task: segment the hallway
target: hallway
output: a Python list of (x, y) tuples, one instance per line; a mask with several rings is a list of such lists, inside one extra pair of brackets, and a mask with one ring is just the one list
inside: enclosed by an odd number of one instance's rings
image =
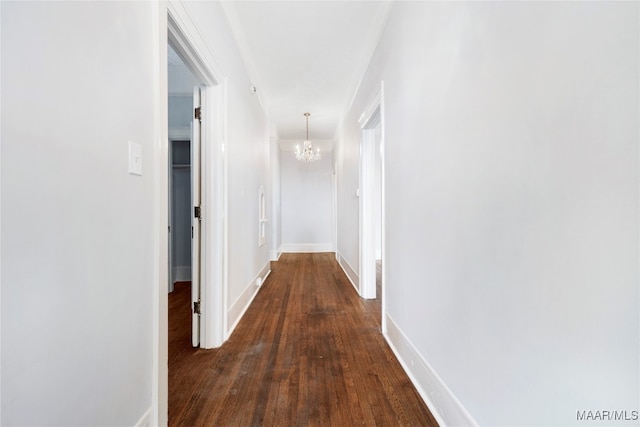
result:
[[(0, 1), (0, 426), (424, 425), (435, 419), (441, 426), (585, 426), (585, 411), (635, 418), (615, 425), (638, 425), (640, 412), (640, 1)], [(201, 132), (200, 204), (195, 196), (187, 211), (202, 231), (200, 268), (168, 252), (178, 232), (170, 220), (174, 140), (191, 140), (193, 120)], [(373, 271), (361, 244), (369, 210), (366, 179), (380, 170), (382, 305), (358, 297), (351, 282), (369, 285)], [(170, 282), (201, 277), (202, 350), (170, 329), (167, 314)], [(170, 69), (178, 59), (196, 77), (186, 86), (175, 88)], [(322, 158), (312, 163), (297, 160), (294, 148), (309, 141)], [(170, 301), (186, 313), (171, 312), (171, 328), (189, 319), (189, 301)], [(380, 168), (368, 168), (373, 153)]]
[(344, 425), (413, 426), (437, 425), (380, 333), (380, 300), (361, 300), (334, 259), (334, 253), (283, 254), (278, 262), (273, 263), (272, 272), (230, 338), (222, 347), (212, 350), (193, 349), (190, 345), (189, 285), (181, 284), (169, 297), (169, 426), (217, 425), (232, 426), (309, 425), (340, 426)]

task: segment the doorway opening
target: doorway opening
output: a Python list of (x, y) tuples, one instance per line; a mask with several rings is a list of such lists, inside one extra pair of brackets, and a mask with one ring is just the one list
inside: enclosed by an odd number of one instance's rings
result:
[[(167, 48), (169, 164), (169, 192), (168, 196), (169, 238), (169, 292), (173, 292), (176, 286), (180, 286), (180, 292), (188, 291), (191, 295), (191, 302), (179, 310), (191, 310), (191, 342), (194, 347), (200, 347), (201, 316), (200, 312), (201, 298), (201, 233), (200, 200), (201, 176), (200, 171), (201, 117), (194, 113), (200, 110), (200, 84), (204, 84), (193, 75), (180, 56), (169, 43)], [(169, 328), (176, 336), (170, 338), (170, 346), (177, 337), (182, 336), (171, 323)], [(175, 308), (170, 296), (169, 306)]]
[(385, 259), (384, 190), (384, 125), (383, 102), (383, 88), (382, 84), (379, 90), (362, 114), (359, 123), (361, 127), (362, 135), (360, 150), (360, 223), (359, 244), (360, 248), (359, 264), (360, 292), (362, 297), (368, 299), (380, 298), (382, 314), (381, 318), (382, 330), (386, 332), (385, 311), (385, 296), (384, 263)]
[[(190, 287), (192, 275), (191, 230), (192, 181), (191, 170), (191, 142), (190, 135), (178, 137), (169, 129), (169, 202), (168, 206), (169, 230), (169, 293), (173, 292), (177, 284)], [(169, 99), (169, 109), (171, 115), (172, 97), (170, 94)]]
[(381, 285), (382, 287), (382, 169), (382, 156), (381, 147), (382, 138), (381, 123), (379, 122), (373, 130), (374, 131), (373, 148), (375, 157), (374, 168), (374, 182), (372, 187), (373, 199), (373, 225), (376, 271), (376, 297), (380, 298), (382, 294)]
[[(226, 331), (227, 239), (226, 215), (227, 211), (227, 167), (224, 146), (226, 135), (226, 79), (195, 23), (189, 11), (182, 2), (167, 2), (154, 5), (158, 14), (158, 43), (155, 52), (158, 76), (156, 117), (158, 121), (154, 161), (154, 168), (157, 172), (156, 211), (154, 217), (157, 223), (156, 268), (157, 286), (154, 291), (154, 331), (152, 425), (166, 425), (168, 404), (168, 349), (169, 334), (168, 315), (169, 291), (174, 282), (172, 267), (175, 263), (169, 259), (170, 251), (170, 195), (172, 141), (190, 141), (191, 176), (201, 176), (201, 189), (200, 193), (191, 186), (191, 195), (200, 195), (200, 200), (191, 200), (190, 216), (199, 219), (193, 223), (195, 236), (199, 225), (201, 233), (200, 255), (191, 258), (191, 281), (199, 277), (201, 285), (198, 305), (188, 307), (187, 315), (193, 319), (196, 311), (200, 312), (198, 326), (199, 348), (212, 348), (220, 346), (227, 337)], [(196, 80), (197, 90), (192, 91), (192, 100), (200, 99), (199, 107), (192, 104), (189, 115), (194, 119), (198, 107), (200, 120), (194, 120), (187, 131), (169, 136), (169, 84), (168, 65), (169, 45)], [(195, 134), (201, 136), (200, 162), (194, 162), (194, 148), (200, 146), (193, 143)], [(203, 263), (195, 267), (192, 262), (201, 258)], [(193, 170), (201, 164), (201, 173)]]
[[(224, 143), (226, 132), (226, 79), (188, 12), (182, 4), (169, 2), (167, 6), (165, 46), (172, 49), (192, 76), (192, 80), (186, 79), (186, 83), (179, 92), (184, 95), (184, 112), (189, 107), (189, 113), (177, 127), (178, 133), (173, 140), (190, 140), (191, 198), (190, 210), (192, 242), (191, 267), (192, 297), (190, 310), (192, 314), (193, 345), (205, 348), (213, 348), (221, 345), (226, 338), (226, 311), (227, 245), (226, 214), (227, 209), (226, 158), (224, 151)], [(167, 87), (171, 84), (167, 74)], [(173, 120), (168, 116), (167, 125)], [(195, 244), (199, 236), (199, 244)]]

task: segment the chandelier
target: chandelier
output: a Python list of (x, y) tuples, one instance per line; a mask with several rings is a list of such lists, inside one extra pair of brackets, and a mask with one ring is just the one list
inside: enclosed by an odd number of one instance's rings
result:
[(301, 150), (299, 145), (296, 145), (296, 152), (295, 150), (296, 159), (307, 162), (312, 162), (320, 159), (319, 147), (314, 151), (312, 147), (312, 143), (309, 139), (308, 120), (311, 113), (304, 113), (306, 120), (306, 139), (303, 144), (303, 148)]

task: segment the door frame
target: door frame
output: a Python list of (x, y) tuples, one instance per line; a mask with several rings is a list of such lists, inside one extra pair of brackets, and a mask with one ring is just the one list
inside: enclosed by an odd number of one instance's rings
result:
[[(191, 120), (190, 156), (191, 172), (190, 176), (191, 186), (191, 207), (193, 211), (190, 216), (191, 228), (191, 291), (192, 331), (192, 346), (197, 347), (204, 343), (200, 336), (206, 321), (206, 317), (202, 315), (202, 267), (202, 245), (204, 241), (202, 230), (204, 225), (202, 221), (201, 213), (196, 214), (196, 209), (202, 211), (204, 207), (202, 195), (202, 159), (201, 152), (204, 145), (202, 129), (206, 120), (204, 113), (199, 116), (195, 113), (200, 109), (202, 113), (202, 105), (205, 99), (204, 94), (205, 86), (199, 85), (193, 88), (192, 106), (193, 116)], [(196, 310), (196, 305), (201, 308)]]
[(190, 140), (191, 136), (189, 128), (175, 128), (169, 130), (168, 137), (168, 184), (169, 188), (168, 195), (168, 218), (167, 223), (169, 224), (168, 243), (168, 262), (167, 264), (169, 268), (168, 277), (168, 288), (169, 292), (173, 292), (174, 288), (174, 283), (173, 258), (172, 247), (174, 234), (173, 219), (173, 178), (172, 176), (173, 170), (172, 147), (174, 142)]
[(226, 334), (226, 315), (227, 253), (227, 163), (224, 148), (226, 138), (227, 80), (208, 47), (204, 41), (184, 4), (179, 1), (168, 1), (167, 6), (167, 39), (174, 49), (183, 59), (198, 81), (202, 82), (204, 86), (201, 91), (202, 120), (201, 129), (201, 163), (202, 249), (201, 286), (202, 314), (204, 319), (201, 337), (201, 347), (212, 348), (220, 346), (224, 341)]
[(152, 402), (152, 425), (168, 425), (168, 279), (168, 194), (169, 190), (168, 163), (168, 97), (167, 46), (169, 42), (199, 82), (204, 84), (202, 111), (202, 187), (201, 191), (202, 221), (202, 262), (201, 270), (202, 284), (201, 348), (213, 348), (221, 345), (225, 339), (227, 303), (227, 222), (227, 163), (224, 148), (226, 138), (227, 80), (203, 38), (185, 5), (180, 0), (170, 0), (163, 2), (153, 2), (152, 7), (157, 18), (154, 29), (156, 40), (154, 55), (156, 59), (156, 100), (155, 105), (156, 139), (153, 162), (155, 172), (155, 195), (156, 205), (154, 220), (157, 231), (154, 255), (153, 350)]
[(361, 128), (360, 155), (360, 186), (359, 209), (359, 281), (360, 293), (363, 298), (370, 299), (376, 298), (375, 238), (374, 203), (374, 193), (376, 186), (375, 172), (376, 168), (376, 147), (375, 128), (380, 124), (380, 134), (381, 180), (382, 186), (380, 198), (381, 202), (381, 229), (382, 269), (381, 303), (382, 309), (382, 331), (386, 332), (386, 323), (384, 314), (386, 310), (385, 297), (385, 267), (386, 253), (385, 245), (385, 144), (384, 99), (384, 82), (381, 82), (379, 90), (372, 98), (362, 113), (358, 122)]

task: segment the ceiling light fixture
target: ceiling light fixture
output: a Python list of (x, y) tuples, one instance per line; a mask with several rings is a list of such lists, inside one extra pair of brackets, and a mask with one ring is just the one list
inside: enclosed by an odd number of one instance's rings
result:
[(308, 120), (309, 120), (310, 113), (304, 113), (306, 120), (306, 139), (303, 144), (303, 149), (301, 150), (299, 145), (296, 145), (296, 152), (295, 150), (296, 159), (307, 162), (312, 162), (320, 159), (319, 147), (314, 151), (312, 147), (312, 143), (309, 139)]

